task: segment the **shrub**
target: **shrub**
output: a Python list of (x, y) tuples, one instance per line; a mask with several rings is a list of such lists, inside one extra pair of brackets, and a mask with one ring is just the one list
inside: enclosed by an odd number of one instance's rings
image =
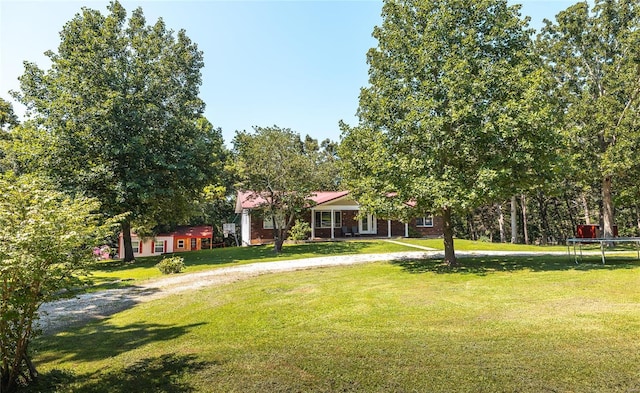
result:
[(310, 237), (311, 229), (310, 224), (304, 221), (298, 219), (293, 226), (289, 229), (288, 234), (289, 234), (288, 238), (289, 240), (298, 241), (306, 240)]
[(167, 258), (163, 258), (159, 263), (155, 265), (163, 274), (169, 274), (180, 273), (185, 267), (184, 262), (184, 258), (177, 256)]

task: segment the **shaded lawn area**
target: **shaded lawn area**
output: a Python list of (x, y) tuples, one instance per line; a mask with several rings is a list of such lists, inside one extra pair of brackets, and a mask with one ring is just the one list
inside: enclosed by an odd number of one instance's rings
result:
[(640, 339), (640, 263), (633, 258), (611, 258), (604, 267), (597, 256), (587, 258), (578, 266), (564, 257), (543, 257), (463, 258), (461, 268), (448, 269), (438, 260), (367, 264), (266, 275), (223, 286), (204, 289), (140, 305), (102, 321), (37, 340), (37, 364), (43, 374), (40, 386), (31, 391), (90, 392), (292, 392), (303, 391), (326, 392), (346, 391), (355, 392), (569, 392), (636, 391), (640, 389)]

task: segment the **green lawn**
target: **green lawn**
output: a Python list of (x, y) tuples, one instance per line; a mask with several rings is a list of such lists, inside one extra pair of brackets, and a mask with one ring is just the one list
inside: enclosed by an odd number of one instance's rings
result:
[[(173, 254), (183, 257), (186, 268), (184, 272), (189, 273), (234, 265), (253, 263), (317, 257), (332, 255), (383, 253), (403, 251), (417, 251), (417, 248), (386, 242), (382, 240), (358, 240), (359, 241), (291, 244), (285, 244), (282, 253), (278, 255), (274, 254), (272, 245), (245, 247), (234, 247), (178, 253)], [(164, 257), (157, 256), (139, 258), (133, 263), (125, 263), (120, 260), (103, 261), (96, 263), (92, 270), (93, 274), (91, 278), (95, 283), (97, 288), (103, 288), (129, 284), (134, 281), (160, 277), (162, 273), (154, 266)]]
[[(474, 250), (479, 251), (491, 250), (500, 251), (530, 251), (534, 252), (555, 251), (567, 251), (567, 245), (542, 246), (505, 243), (498, 243), (474, 241), (463, 239), (454, 239), (454, 248), (458, 251), (470, 251)], [(414, 238), (408, 238), (406, 239), (399, 239), (400, 242), (438, 249), (444, 249), (443, 240), (439, 238), (424, 239)], [(585, 248), (594, 249), (598, 249), (597, 246), (589, 245)]]
[[(174, 254), (183, 257), (186, 267), (184, 272), (189, 273), (223, 267), (252, 263), (318, 257), (330, 255), (337, 255), (398, 252), (403, 251), (421, 251), (409, 245), (414, 245), (442, 250), (443, 246), (442, 239), (407, 239), (393, 239), (393, 243), (380, 239), (365, 239), (337, 242), (328, 242), (293, 244), (285, 244), (281, 254), (275, 256), (272, 245), (245, 247), (234, 247), (178, 253)], [(93, 267), (91, 279), (94, 284), (90, 291), (133, 285), (136, 281), (157, 278), (162, 275), (155, 266), (163, 256), (138, 258), (134, 263), (125, 263), (120, 260), (114, 260), (97, 262)], [(481, 242), (461, 239), (455, 239), (455, 246), (457, 251), (467, 251), (474, 250), (483, 251), (487, 250), (543, 252), (548, 251), (567, 251), (566, 246), (543, 246)], [(582, 248), (586, 250), (598, 250), (597, 246), (588, 245)], [(624, 247), (619, 247), (615, 250), (632, 250)], [(397, 243), (406, 243), (406, 247)]]
[(640, 263), (633, 259), (611, 258), (605, 266), (599, 264), (599, 257), (588, 257), (578, 266), (561, 257), (462, 259), (463, 266), (452, 271), (436, 261), (407, 261), (320, 269), (268, 275), (146, 303), (87, 326), (40, 339), (31, 347), (37, 351), (36, 362), (42, 374), (41, 384), (32, 391), (89, 392), (538, 392), (628, 392), (640, 390), (640, 289)]

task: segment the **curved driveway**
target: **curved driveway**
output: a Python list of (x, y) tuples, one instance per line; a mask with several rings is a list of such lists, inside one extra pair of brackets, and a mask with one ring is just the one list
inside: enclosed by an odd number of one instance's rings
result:
[[(432, 259), (443, 258), (443, 251), (424, 250), (378, 254), (361, 254), (332, 256), (270, 262), (261, 262), (236, 266), (232, 266), (194, 273), (186, 273), (145, 281), (130, 287), (83, 294), (73, 298), (63, 299), (43, 304), (40, 309), (39, 325), (47, 335), (62, 330), (68, 326), (82, 324), (91, 320), (104, 318), (142, 302), (146, 302), (189, 290), (232, 282), (263, 274), (307, 269), (314, 268), (356, 264), (383, 261), (394, 261), (406, 259)], [(566, 255), (566, 253), (558, 252), (543, 253), (492, 251), (472, 251), (470, 252), (455, 252), (458, 257), (501, 255), (523, 256), (532, 255)]]

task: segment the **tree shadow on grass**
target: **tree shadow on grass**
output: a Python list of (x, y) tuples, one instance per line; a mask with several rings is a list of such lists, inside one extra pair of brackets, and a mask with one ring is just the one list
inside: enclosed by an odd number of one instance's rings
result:
[(42, 374), (36, 384), (27, 388), (25, 392), (78, 392), (89, 393), (126, 392), (149, 393), (183, 393), (196, 392), (197, 388), (190, 385), (186, 376), (191, 373), (196, 372), (210, 366), (193, 355), (164, 354), (160, 356), (141, 359), (123, 369), (109, 369), (88, 374), (76, 375), (73, 371), (55, 369)]
[(115, 326), (106, 321), (86, 325), (80, 328), (74, 329), (51, 336), (41, 337), (36, 340), (35, 347), (38, 352), (38, 362), (52, 362), (61, 360), (78, 362), (93, 361), (113, 357), (153, 342), (160, 342), (173, 339), (186, 334), (191, 329), (205, 323), (199, 323), (180, 326), (165, 325), (152, 323), (135, 323), (124, 326)]
[(633, 269), (640, 268), (640, 260), (630, 257), (607, 257), (606, 264), (602, 264), (600, 256), (585, 256), (577, 264), (572, 256), (540, 255), (542, 256), (491, 256), (458, 258), (458, 266), (451, 267), (444, 263), (442, 259), (403, 259), (392, 261), (393, 265), (399, 266), (410, 273), (463, 274), (485, 275), (498, 272), (519, 271), (530, 271), (539, 272), (544, 271), (599, 270)]

